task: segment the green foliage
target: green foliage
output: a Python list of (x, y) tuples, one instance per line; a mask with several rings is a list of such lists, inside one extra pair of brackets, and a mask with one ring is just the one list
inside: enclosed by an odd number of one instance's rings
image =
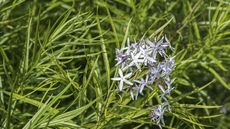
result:
[(38, 128), (61, 128), (65, 129), (74, 128), (142, 128), (150, 129), (154, 127), (158, 128), (155, 123), (150, 121), (149, 111), (159, 103), (159, 89), (154, 85), (152, 91), (144, 91), (145, 96), (141, 96), (135, 101), (131, 100), (128, 92), (118, 93), (116, 83), (110, 79), (118, 73), (115, 64), (115, 48), (124, 47), (128, 38), (132, 41), (141, 39), (143, 35), (150, 39), (158, 38), (165, 34), (167, 35), (175, 48), (174, 55), (176, 55), (176, 68), (172, 75), (176, 80), (173, 85), (175, 87), (171, 95), (167, 96), (171, 104), (171, 112), (167, 112), (165, 118), (166, 125), (162, 128), (176, 129), (191, 128), (209, 128), (228, 129), (230, 120), (230, 75), (230, 46), (229, 42), (230, 32), (230, 2), (226, 0), (217, 0), (213, 1), (203, 0), (117, 0), (112, 1), (96, 0), (51, 0), (47, 1), (31, 0), (0, 0), (0, 128), (8, 129), (17, 128), (29, 129)]

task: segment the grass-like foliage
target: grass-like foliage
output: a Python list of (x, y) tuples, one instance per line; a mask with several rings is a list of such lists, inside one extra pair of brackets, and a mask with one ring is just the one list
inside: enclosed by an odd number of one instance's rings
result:
[[(151, 121), (150, 112), (162, 103), (160, 96), (162, 92), (155, 82), (151, 84), (152, 90), (144, 89), (143, 94), (133, 101), (128, 88), (119, 92), (118, 82), (110, 79), (118, 76), (119, 67), (116, 66), (116, 49), (127, 47), (127, 40), (140, 42), (142, 38), (152, 41), (158, 40), (166, 34), (174, 50), (171, 54), (175, 59), (175, 67), (169, 78), (175, 78), (171, 93), (165, 96), (170, 104), (170, 110), (164, 113), (162, 128), (174, 129), (203, 128), (230, 129), (230, 57), (230, 2), (226, 0), (107, 0), (0, 0), (0, 129), (35, 129), (40, 128), (55, 129), (85, 128), (96, 129), (107, 128), (111, 129), (115, 128), (134, 129), (141, 128), (150, 129), (159, 127), (155, 121)], [(143, 76), (147, 73), (143, 70), (138, 76)]]

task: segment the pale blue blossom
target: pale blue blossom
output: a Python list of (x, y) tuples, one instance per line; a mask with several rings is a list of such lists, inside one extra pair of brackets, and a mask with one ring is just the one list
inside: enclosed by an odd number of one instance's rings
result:
[(111, 79), (115, 81), (120, 81), (119, 84), (119, 89), (121, 92), (124, 86), (124, 82), (125, 83), (129, 85), (133, 85), (133, 83), (131, 81), (127, 80), (131, 77), (132, 73), (129, 73), (125, 75), (123, 75), (123, 73), (121, 69), (119, 69), (118, 72), (120, 77), (116, 77)]
[(122, 69), (124, 70), (127, 70), (129, 67), (136, 66), (137, 69), (141, 71), (140, 63), (144, 62), (142, 61), (144, 60), (140, 58), (141, 52), (137, 53), (135, 56), (132, 52), (131, 55), (131, 59), (132, 59), (130, 63), (126, 66)]
[(151, 116), (151, 120), (156, 122), (157, 125), (162, 129), (161, 124), (165, 125), (164, 118), (163, 116), (165, 111), (164, 107), (161, 105), (157, 105), (157, 107), (151, 111), (150, 116)]
[(134, 82), (138, 83), (140, 87), (139, 93), (143, 94), (143, 91), (144, 87), (148, 87), (149, 89), (153, 90), (151, 86), (149, 86), (149, 77), (147, 74), (145, 79), (141, 78), (140, 80), (134, 80)]

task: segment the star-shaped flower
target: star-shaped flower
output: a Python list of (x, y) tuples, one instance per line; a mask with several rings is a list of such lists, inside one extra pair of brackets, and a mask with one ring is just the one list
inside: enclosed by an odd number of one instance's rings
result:
[(149, 73), (152, 78), (151, 78), (153, 82), (155, 79), (158, 79), (162, 77), (161, 71), (162, 71), (160, 62), (156, 67), (153, 67), (153, 68), (149, 70)]
[(139, 93), (143, 94), (143, 91), (144, 87), (148, 87), (149, 89), (153, 90), (151, 86), (147, 85), (149, 84), (149, 76), (147, 73), (145, 80), (142, 78), (139, 80), (134, 80), (134, 82), (139, 83), (139, 88), (140, 86)]
[(151, 64), (156, 62), (155, 57), (152, 56), (152, 49), (149, 49), (140, 47), (141, 56), (139, 57), (143, 58), (144, 65), (147, 66), (147, 64)]
[(159, 41), (157, 42), (152, 44), (152, 45), (156, 52), (160, 54), (160, 56), (165, 58), (166, 60), (167, 55), (165, 51), (165, 50), (169, 45), (168, 44), (163, 42), (164, 38), (164, 37)]
[(165, 109), (162, 105), (158, 105), (157, 108), (153, 109), (151, 113), (150, 114), (152, 118), (151, 120), (154, 121), (156, 121), (157, 125), (161, 128), (161, 122), (164, 126), (164, 123), (165, 125), (163, 116)]
[(119, 69), (118, 72), (120, 77), (116, 77), (111, 79), (115, 81), (120, 81), (119, 84), (119, 91), (122, 91), (124, 84), (125, 83), (129, 85), (133, 85), (134, 84), (130, 81), (126, 79), (130, 78), (132, 75), (132, 73), (128, 73), (127, 75), (123, 75), (123, 73), (121, 69)]
[(117, 62), (116, 66), (120, 65), (121, 64), (123, 68), (125, 64), (125, 60), (126, 62), (127, 60), (129, 56), (130, 55), (128, 55), (125, 53), (122, 52), (125, 50), (122, 50), (116, 49), (116, 59), (115, 59)]
[(138, 52), (135, 56), (134, 53), (131, 53), (131, 58), (132, 60), (129, 65), (126, 66), (122, 69), (125, 70), (126, 70), (130, 67), (135, 65), (137, 68), (137, 69), (141, 70), (141, 68), (139, 64), (139, 63), (143, 63), (143, 59), (140, 58), (141, 52), (139, 52), (139, 54)]
[(163, 76), (167, 76), (173, 71), (175, 66), (174, 65), (174, 61), (175, 55), (174, 57), (170, 57), (168, 60), (167, 59), (165, 63), (161, 65), (162, 70), (162, 74)]

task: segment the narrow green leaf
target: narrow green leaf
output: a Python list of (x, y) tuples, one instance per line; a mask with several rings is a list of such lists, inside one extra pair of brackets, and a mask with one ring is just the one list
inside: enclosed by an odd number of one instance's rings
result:
[(106, 79), (107, 83), (107, 87), (111, 86), (110, 85), (110, 66), (107, 52), (103, 37), (102, 32), (101, 26), (100, 23), (98, 16), (96, 18), (98, 26), (99, 32), (100, 36), (101, 35), (100, 39), (102, 43), (101, 46), (103, 58), (105, 67), (106, 67), (106, 77), (107, 81)]
[(208, 70), (208, 71), (214, 75), (214, 76), (223, 86), (229, 90), (230, 90), (230, 85), (225, 82), (221, 77), (214, 69), (210, 67), (206, 64), (205, 63), (201, 63), (201, 66)]
[(108, 8), (106, 6), (106, 10), (109, 17), (110, 22), (113, 32), (116, 42), (116, 47), (119, 48), (120, 48), (119, 40), (117, 34), (115, 26), (112, 18)]
[[(39, 107), (48, 106), (43, 103), (38, 101), (37, 101), (33, 99), (27, 98), (29, 97), (23, 96), (15, 93), (14, 92), (12, 97), (14, 100), (18, 100), (28, 104), (30, 104), (39, 108)], [(58, 113), (58, 110), (54, 109), (56, 108), (49, 107), (45, 107), (47, 108), (53, 112)], [(10, 92), (5, 91), (3, 92), (7, 95), (10, 95)]]
[(121, 45), (121, 48), (124, 48), (127, 40), (128, 38), (129, 33), (129, 29), (131, 24), (132, 19), (130, 19), (128, 23), (128, 25), (126, 29), (125, 35), (123, 39), (123, 41)]
[(155, 36), (165, 28), (173, 19), (173, 17), (169, 20), (163, 25), (158, 29), (155, 31), (154, 32), (154, 33), (149, 36), (151, 38)]
[(221, 70), (226, 71), (228, 70), (222, 65), (221, 60), (220, 62), (217, 58), (210, 54), (206, 55), (212, 60), (214, 61), (214, 62)]
[(193, 119), (189, 119), (181, 116), (175, 113), (172, 113), (173, 115), (179, 119), (183, 120), (196, 125), (204, 127), (210, 127), (210, 126), (202, 124), (192, 120)]
[[(39, 123), (39, 128), (42, 128), (46, 127), (47, 123), (49, 127), (52, 126), (56, 126), (61, 124), (59, 123), (66, 122), (67, 122), (71, 120), (79, 115), (92, 105), (94, 102), (95, 104), (95, 100), (86, 105), (77, 109), (70, 111), (67, 112), (57, 116), (52, 120), (48, 122), (50, 123), (45, 122), (43, 123)], [(72, 123), (73, 125), (71, 126), (79, 127), (78, 125)]]

